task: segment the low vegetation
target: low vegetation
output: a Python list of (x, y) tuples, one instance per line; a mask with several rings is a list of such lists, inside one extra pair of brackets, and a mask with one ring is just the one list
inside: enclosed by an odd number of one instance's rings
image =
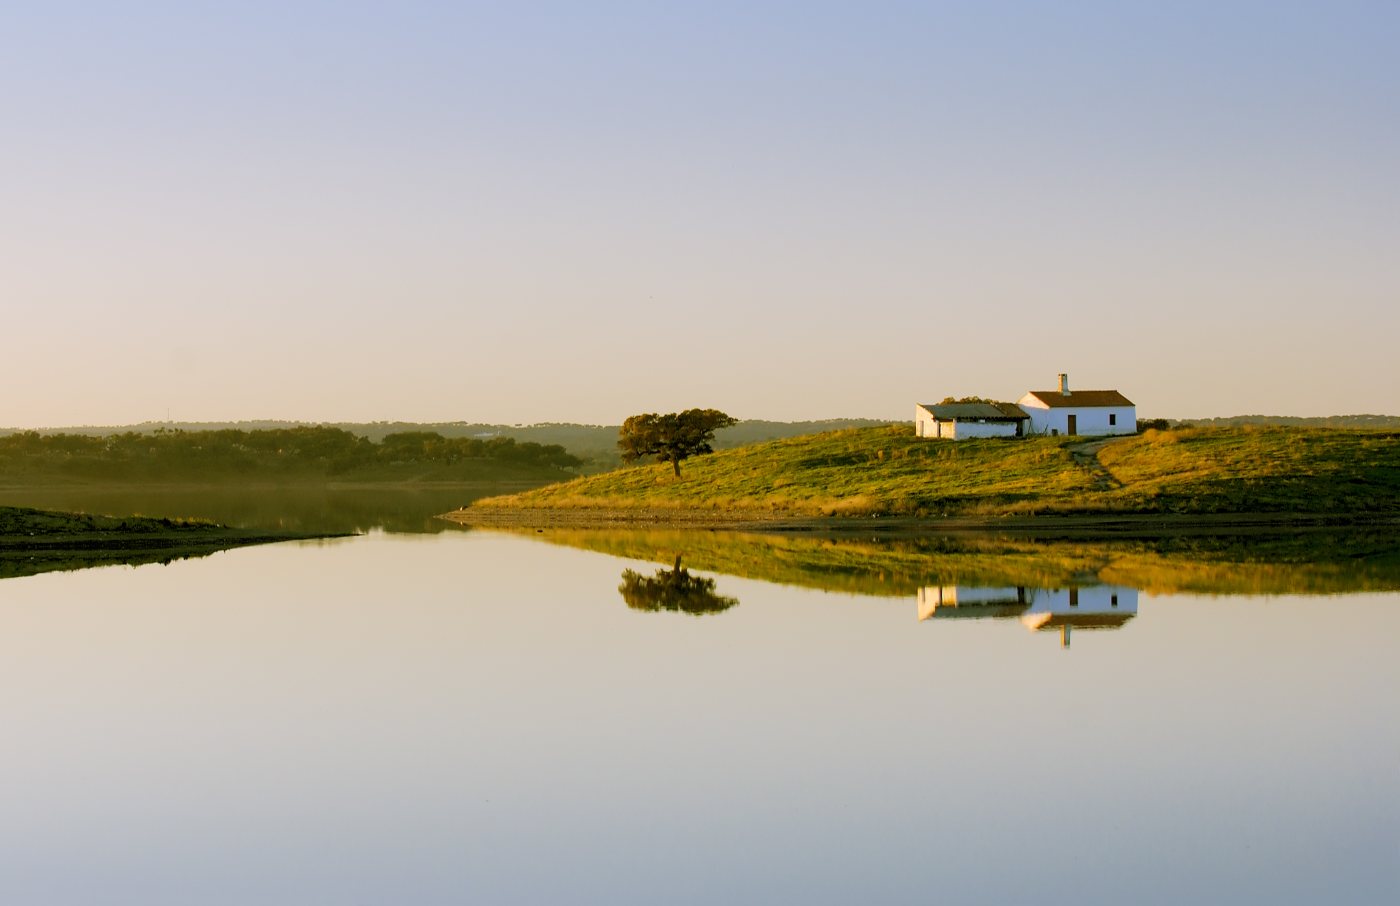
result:
[(1151, 430), (1137, 436), (1097, 441), (1080, 437), (930, 441), (916, 438), (908, 425), (832, 432), (753, 445), (696, 459), (680, 479), (665, 464), (634, 467), (474, 503), (480, 509), (566, 509), (820, 516), (1003, 516), (1061, 514), (1207, 514), (1238, 513), (1400, 514), (1400, 432), (1272, 428)]
[(1205, 427), (1231, 427), (1254, 426), (1332, 428), (1400, 429), (1400, 415), (1358, 414), (1306, 417), (1300, 416), (1265, 415), (1252, 414), (1204, 419), (1177, 419), (1174, 424), (1182, 426)]
[[(390, 435), (428, 432), (450, 440), (462, 438), (483, 441), (510, 439), (521, 445), (534, 444), (545, 447), (561, 447), (584, 462), (576, 470), (582, 473), (605, 471), (622, 463), (617, 446), (619, 425), (589, 425), (573, 423), (497, 424), (460, 421), (425, 423), (395, 421), (318, 423), (261, 420), (236, 422), (150, 422), (129, 426), (90, 426), (55, 428), (43, 433), (103, 437), (128, 434), (147, 436), (160, 432), (208, 433), (222, 431), (285, 431), (311, 427), (337, 429), (377, 444)], [(870, 427), (885, 424), (879, 419), (832, 419), (790, 422), (745, 419), (716, 433), (715, 449), (726, 449), (769, 440), (853, 427)], [(29, 432), (22, 429), (0, 427), (0, 437)]]
[(108, 435), (18, 433), (0, 438), (0, 484), (21, 485), (42, 482), (207, 482), (233, 479), (266, 481), (328, 479), (345, 482), (550, 480), (565, 477), (582, 462), (560, 446), (518, 441), (508, 437), (478, 438), (448, 438), (435, 432), (419, 431), (390, 434), (376, 442), (340, 429), (328, 427), (297, 427), (265, 430), (165, 431)]

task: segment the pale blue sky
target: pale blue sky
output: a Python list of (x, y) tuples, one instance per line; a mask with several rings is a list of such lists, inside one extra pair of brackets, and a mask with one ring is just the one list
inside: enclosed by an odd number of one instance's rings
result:
[(6, 320), (0, 426), (254, 418), (617, 422), (632, 412), (710, 406), (753, 418), (910, 417), (913, 403), (969, 393), (1013, 399), (1068, 370), (1073, 386), (1121, 388), (1147, 417), (1400, 411), (1400, 5), (1393, 3), (1115, 3), (78, 3), (12, 4), (0, 11), (0, 308)]

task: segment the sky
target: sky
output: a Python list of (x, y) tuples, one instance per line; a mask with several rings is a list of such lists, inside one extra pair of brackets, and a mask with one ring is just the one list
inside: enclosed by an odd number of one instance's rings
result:
[(52, 2), (0, 7), (0, 337), (0, 427), (255, 419), (617, 423), (632, 413), (712, 406), (744, 419), (911, 418), (914, 404), (967, 394), (1014, 400), (1068, 372), (1072, 388), (1122, 390), (1146, 417), (1400, 413), (1400, 5), (1392, 2), (723, 2), (686, 3), (166, 2)]

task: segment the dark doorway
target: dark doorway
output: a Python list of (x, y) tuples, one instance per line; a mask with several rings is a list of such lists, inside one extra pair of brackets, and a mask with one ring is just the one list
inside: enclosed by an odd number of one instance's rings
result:
[(1068, 414), (1067, 419), (1067, 435), (1077, 435), (1077, 414)]

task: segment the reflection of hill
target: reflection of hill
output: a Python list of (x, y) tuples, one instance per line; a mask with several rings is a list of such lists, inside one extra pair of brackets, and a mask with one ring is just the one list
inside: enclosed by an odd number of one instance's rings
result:
[(203, 556), (220, 550), (249, 545), (313, 537), (291, 532), (262, 532), (232, 528), (209, 523), (135, 517), (121, 518), (7, 507), (0, 507), (0, 579), (118, 564), (134, 565)]
[(930, 536), (862, 541), (791, 535), (765, 535), (687, 530), (563, 529), (521, 529), (519, 533), (549, 542), (627, 558), (668, 564), (681, 554), (691, 568), (784, 584), (875, 596), (907, 596), (927, 586), (1067, 587), (1076, 585), (1115, 584), (1155, 593), (1187, 592), (1211, 594), (1317, 594), (1400, 589), (1400, 536), (1354, 532), (1318, 533), (1286, 537), (1256, 535), (1224, 538), (1195, 537), (1161, 542), (1050, 542), (991, 536)]
[(0, 579), (16, 578), (41, 574), (47, 572), (80, 570), (100, 566), (123, 565), (133, 566), (154, 563), (166, 564), (176, 560), (204, 557), (222, 548), (185, 548), (179, 549), (133, 552), (128, 550), (62, 551), (49, 551), (19, 555), (0, 553)]
[(361, 533), (380, 528), (390, 532), (437, 533), (457, 528), (434, 515), (500, 489), (495, 487), (438, 487), (426, 486), (337, 488), (318, 484), (271, 486), (248, 486), (231, 484), (193, 487), (128, 487), (78, 486), (3, 491), (5, 503), (61, 510), (118, 515), (138, 514), (211, 520), (223, 524), (256, 529), (320, 534)]

